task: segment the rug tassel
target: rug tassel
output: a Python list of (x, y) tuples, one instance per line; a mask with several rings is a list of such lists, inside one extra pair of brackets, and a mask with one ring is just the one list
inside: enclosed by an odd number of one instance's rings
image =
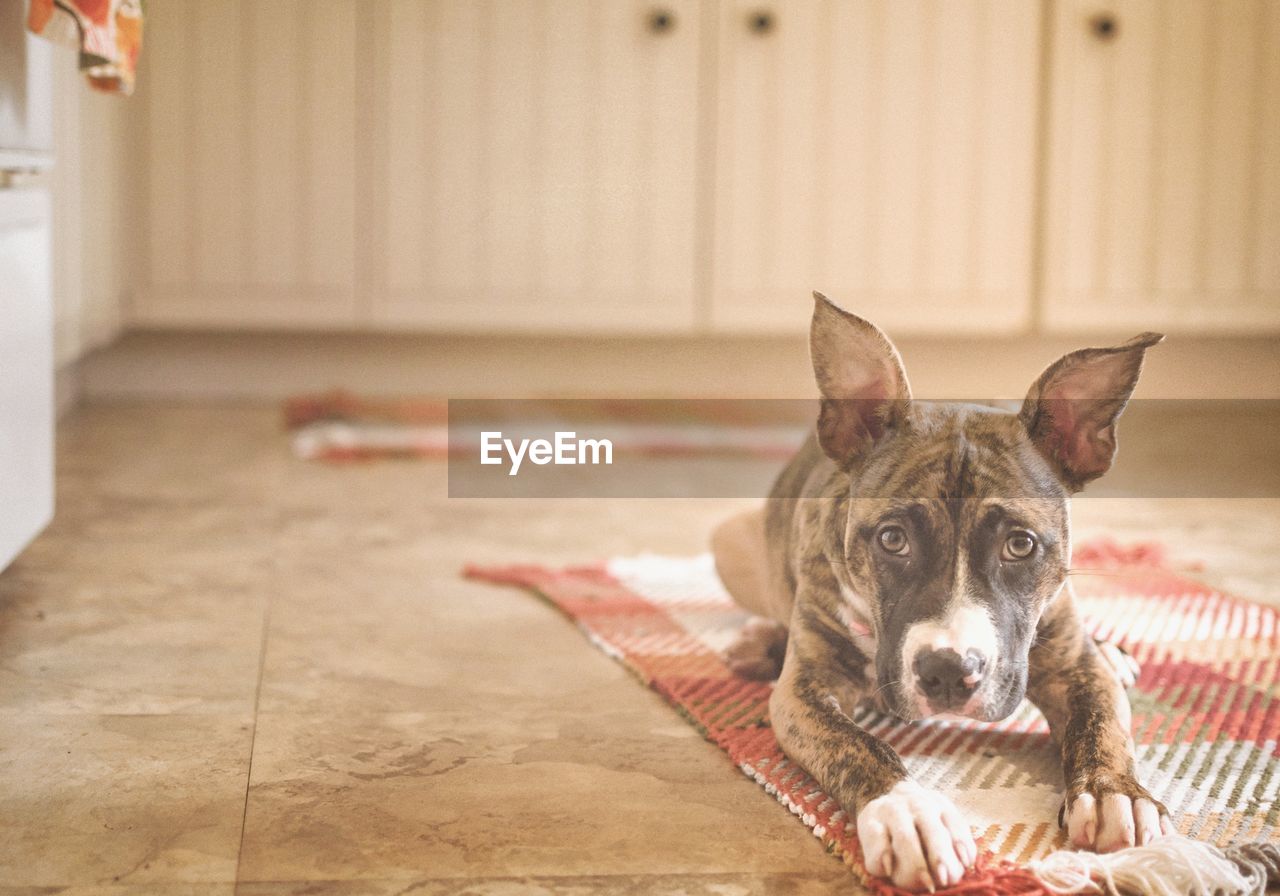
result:
[(1178, 835), (1158, 839), (1147, 846), (1127, 849), (1105, 855), (1067, 850), (1061, 850), (1028, 865), (1046, 889), (1055, 894), (1104, 893), (1114, 896), (1262, 896), (1269, 883), (1280, 883), (1280, 844), (1258, 842), (1237, 844), (1223, 850)]

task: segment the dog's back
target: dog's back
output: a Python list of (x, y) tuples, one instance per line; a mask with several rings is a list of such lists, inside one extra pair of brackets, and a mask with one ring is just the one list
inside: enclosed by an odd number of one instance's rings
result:
[[(720, 578), (737, 604), (755, 614), (788, 626), (794, 600), (796, 578), (793, 566), (794, 541), (797, 536), (796, 516), (804, 499), (832, 496), (830, 486), (836, 467), (822, 451), (812, 433), (776, 479), (767, 500), (762, 508), (734, 516), (716, 529), (712, 537), (712, 545)], [(818, 513), (827, 502), (814, 502), (807, 506)]]

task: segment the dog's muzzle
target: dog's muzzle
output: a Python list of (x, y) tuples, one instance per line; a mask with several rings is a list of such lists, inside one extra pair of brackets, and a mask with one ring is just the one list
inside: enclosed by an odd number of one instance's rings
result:
[(959, 604), (952, 607), (945, 617), (918, 621), (909, 627), (902, 642), (903, 697), (909, 704), (913, 703), (919, 718), (941, 713), (953, 713), (974, 718), (985, 718), (988, 708), (985, 704), (992, 695), (992, 677), (996, 675), (1000, 645), (992, 620), (986, 608), (972, 604)]
[(974, 648), (968, 648), (963, 656), (953, 648), (935, 649), (927, 647), (917, 652), (913, 665), (916, 687), (919, 693), (924, 696), (934, 711), (952, 711), (964, 713), (973, 699), (983, 680), (988, 661), (984, 655)]

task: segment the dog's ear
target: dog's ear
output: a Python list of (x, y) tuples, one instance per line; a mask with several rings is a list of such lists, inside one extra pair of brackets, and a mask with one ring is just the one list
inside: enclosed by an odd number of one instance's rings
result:
[(1044, 371), (1028, 392), (1019, 415), (1037, 449), (1056, 467), (1063, 482), (1073, 492), (1109, 470), (1117, 447), (1115, 426), (1137, 383), (1146, 350), (1163, 340), (1163, 335), (1147, 331), (1116, 347), (1083, 349), (1067, 354)]
[(846, 468), (891, 427), (906, 401), (912, 396), (898, 351), (886, 336), (868, 321), (842, 310), (820, 293), (814, 292), (815, 304), (810, 333), (810, 351), (816, 379), (822, 397), (817, 429), (819, 442), (824, 452), (842, 468)]

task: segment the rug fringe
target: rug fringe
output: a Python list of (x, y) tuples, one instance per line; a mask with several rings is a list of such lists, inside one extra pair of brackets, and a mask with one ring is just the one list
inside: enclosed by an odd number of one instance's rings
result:
[(1042, 859), (1029, 862), (1028, 867), (1052, 894), (1104, 893), (1113, 896), (1262, 896), (1269, 884), (1280, 883), (1280, 845), (1264, 842), (1247, 842), (1222, 849), (1180, 836), (1168, 836), (1156, 840), (1147, 846), (1131, 848), (1108, 854), (1060, 850)]
[[(951, 886), (934, 890), (932, 896), (1054, 896), (1043, 882), (1030, 871), (1011, 862), (983, 852), (974, 868), (970, 869), (962, 880)], [(858, 863), (859, 875), (867, 889), (877, 896), (920, 896), (913, 891), (901, 889), (884, 879), (870, 877)]]

